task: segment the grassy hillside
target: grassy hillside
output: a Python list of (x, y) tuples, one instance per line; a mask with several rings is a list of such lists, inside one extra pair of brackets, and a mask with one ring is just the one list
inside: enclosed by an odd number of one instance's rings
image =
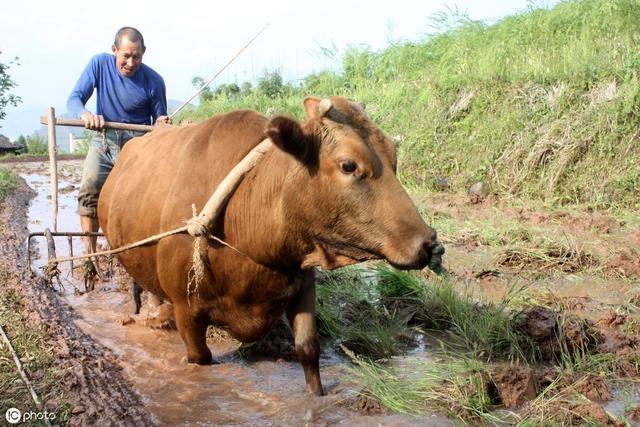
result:
[(381, 52), (353, 49), (345, 53), (340, 74), (329, 72), (308, 76), (299, 88), (284, 84), (268, 74), (256, 88), (223, 87), (208, 93), (199, 108), (185, 114), (182, 118), (199, 119), (232, 109), (250, 107), (267, 114), (286, 113), (301, 117), (301, 98), (306, 95), (343, 95), (366, 104), (368, 113), (379, 126), (399, 143), (400, 174), (404, 184), (417, 190), (434, 190), (437, 178), (447, 178), (454, 191), (464, 191), (476, 181), (485, 181), (498, 196), (514, 195), (558, 204), (585, 203), (595, 208), (640, 208), (640, 140), (638, 134), (640, 118), (640, 3), (636, 0), (567, 0), (550, 9), (534, 9), (490, 25), (461, 17), (441, 15), (431, 19), (442, 28), (446, 24), (448, 29), (422, 42), (393, 45)]

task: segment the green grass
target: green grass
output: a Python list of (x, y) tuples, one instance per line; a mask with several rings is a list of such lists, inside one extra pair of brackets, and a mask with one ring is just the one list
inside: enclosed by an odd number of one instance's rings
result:
[(385, 407), (396, 413), (420, 414), (437, 413), (456, 418), (465, 423), (493, 423), (506, 422), (507, 418), (497, 416), (493, 411), (496, 407), (495, 394), (490, 391), (491, 383), (488, 366), (479, 361), (467, 358), (458, 359), (424, 360), (410, 360), (404, 369), (386, 367), (353, 354), (345, 350), (355, 364), (348, 370), (350, 378), (362, 385), (361, 394), (378, 401)]
[(444, 331), (448, 336), (448, 344), (473, 355), (488, 360), (504, 358), (514, 360), (533, 361), (538, 357), (537, 350), (532, 341), (518, 329), (515, 320), (516, 315), (510, 306), (511, 299), (520, 293), (521, 289), (512, 288), (498, 304), (482, 304), (472, 299), (471, 296), (458, 293), (446, 279), (434, 283), (428, 284), (411, 273), (396, 270), (382, 263), (377, 269), (377, 286), (380, 294), (388, 299), (387, 304), (393, 305), (395, 300), (411, 307), (414, 314), (414, 322), (426, 330)]
[(358, 354), (377, 360), (386, 359), (402, 353), (406, 346), (405, 341), (410, 340), (411, 328), (407, 325), (410, 314), (399, 310), (387, 310), (378, 303), (379, 299), (371, 282), (371, 274), (356, 268), (344, 268), (336, 271), (323, 273), (316, 285), (317, 299), (316, 309), (320, 335), (331, 339), (336, 343), (341, 344)]
[(0, 202), (17, 187), (17, 181), (15, 175), (10, 171), (4, 167), (0, 166)]

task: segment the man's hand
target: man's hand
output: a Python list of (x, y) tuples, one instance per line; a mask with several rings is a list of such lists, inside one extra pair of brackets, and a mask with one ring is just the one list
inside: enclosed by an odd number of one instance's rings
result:
[(93, 130), (100, 130), (104, 128), (105, 122), (103, 115), (95, 115), (88, 111), (81, 114), (80, 118), (83, 122), (85, 128)]
[(171, 118), (168, 116), (160, 116), (156, 118), (155, 125), (170, 125), (171, 123)]

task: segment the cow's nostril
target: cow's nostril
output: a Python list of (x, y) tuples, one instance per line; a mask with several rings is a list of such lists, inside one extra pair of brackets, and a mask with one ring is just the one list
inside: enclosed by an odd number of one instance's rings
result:
[(432, 241), (434, 242), (429, 242), (428, 248), (426, 248), (430, 256), (429, 255), (428, 267), (438, 275), (443, 274), (444, 270), (442, 266), (442, 258), (445, 252), (445, 247), (437, 240)]

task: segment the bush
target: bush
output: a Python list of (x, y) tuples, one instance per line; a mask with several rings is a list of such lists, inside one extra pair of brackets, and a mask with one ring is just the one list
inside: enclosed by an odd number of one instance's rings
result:
[(16, 178), (14, 174), (6, 168), (0, 166), (0, 201), (1, 201), (16, 188), (17, 184)]

